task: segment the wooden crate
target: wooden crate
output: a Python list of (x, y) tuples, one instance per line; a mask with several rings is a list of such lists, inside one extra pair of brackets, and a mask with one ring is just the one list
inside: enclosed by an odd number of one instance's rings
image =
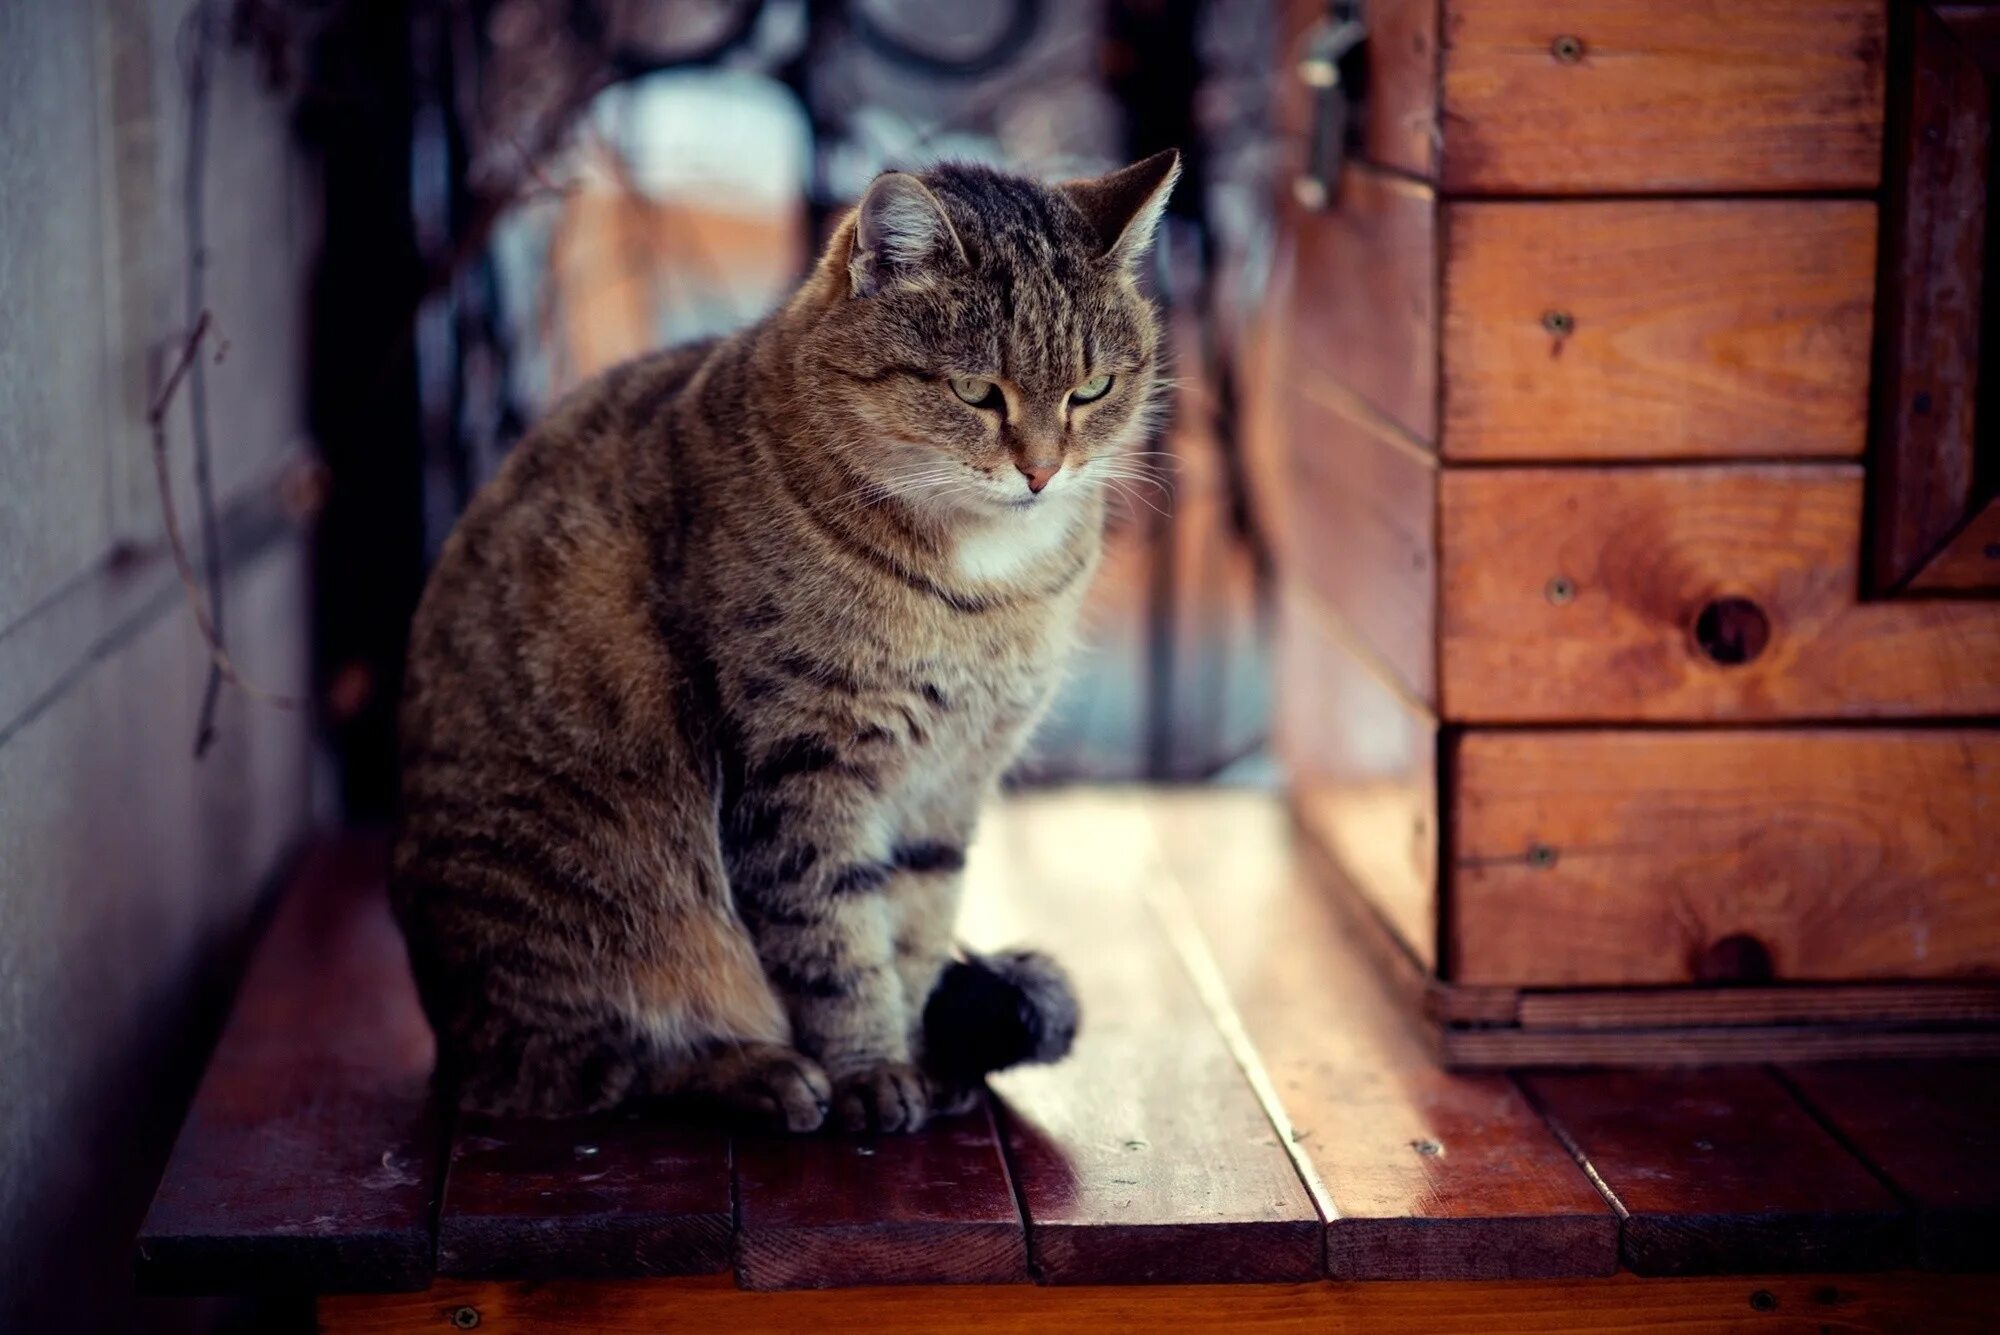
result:
[[(1978, 345), (1991, 63), (2000, 66), (2000, 6), (1805, 0), (1678, 8), (1627, 0), (1381, 0), (1366, 6), (1370, 40), (1341, 72), (1368, 92), (1336, 181), (1324, 152), (1303, 151), (1286, 223), (1291, 300), (1271, 315), (1292, 358), (1273, 414), (1285, 437), (1280, 732), (1298, 821), (1329, 856), (1325, 880), (1361, 905), (1451, 1063), (1712, 1060), (1990, 1050), (2000, 1026), (2000, 455), (1981, 438)], [(1334, 96), (1312, 61), (1322, 7), (1295, 3), (1286, 37), (1309, 86), (1288, 92), (1282, 123), (1305, 146)]]

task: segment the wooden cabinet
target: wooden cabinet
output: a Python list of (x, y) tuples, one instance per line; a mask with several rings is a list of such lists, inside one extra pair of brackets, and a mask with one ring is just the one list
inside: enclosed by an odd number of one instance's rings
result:
[[(1983, 286), (1990, 69), (2000, 69), (2000, 6), (1812, 0), (1673, 7), (1631, 0), (1370, 0), (1367, 43), (1326, 77), (1318, 5), (1293, 4), (1289, 41), (1308, 85), (1287, 102), (1299, 173), (1286, 214), (1292, 281), (1276, 410), (1286, 449), (1280, 712), (1296, 813), (1391, 942), (1392, 967), (1419, 970), (1447, 1059), (1475, 1063), (1561, 1052), (1561, 1027), (1631, 1026), (1631, 1059), (1785, 1056), (1785, 1028), (1751, 1031), (1775, 1014), (1845, 1051), (1897, 1051), (1911, 1024), (1931, 1024), (1930, 1051), (2000, 1044), (2000, 605), (1987, 591), (2000, 583), (2000, 457), (2000, 376), (1979, 373), (2000, 342), (2000, 296)], [(1312, 126), (1343, 92), (1360, 94), (1340, 156)]]

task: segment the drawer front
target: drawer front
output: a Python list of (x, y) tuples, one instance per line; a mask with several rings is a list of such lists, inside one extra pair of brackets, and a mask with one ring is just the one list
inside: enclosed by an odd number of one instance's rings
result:
[(1857, 465), (1807, 465), (1446, 469), (1440, 480), (1440, 705), (1447, 722), (1674, 721), (1688, 722), (1991, 715), (2000, 713), (2000, 604), (1948, 600), (1861, 602), (1862, 472)]
[(2000, 730), (1807, 730), (1465, 733), (1457, 739), (1451, 765), (1450, 976), (1459, 983), (1550, 987), (1653, 984), (1962, 977), (2000, 973)]
[(1444, 0), (1440, 182), (1447, 193), (1539, 194), (1873, 189), (1880, 176), (1885, 52), (1886, 0), (1737, 0), (1724, 4), (1673, 4), (1650, 0)]
[(1860, 457), (1866, 437), (1876, 235), (1876, 206), (1860, 201), (1669, 201), (1636, 202), (1482, 203), (1447, 205), (1445, 219), (1442, 453), (1451, 460), (1531, 460), (1818, 456)]

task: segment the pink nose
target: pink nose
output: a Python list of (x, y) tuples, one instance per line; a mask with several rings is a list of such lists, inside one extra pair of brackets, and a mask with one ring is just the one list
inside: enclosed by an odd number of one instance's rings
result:
[(1017, 468), (1027, 480), (1031, 492), (1039, 494), (1062, 467), (1060, 460), (1053, 461), (1017, 461)]

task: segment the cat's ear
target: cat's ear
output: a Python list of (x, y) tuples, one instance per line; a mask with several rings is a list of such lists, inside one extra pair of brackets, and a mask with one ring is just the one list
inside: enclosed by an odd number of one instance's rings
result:
[(937, 198), (916, 176), (900, 172), (884, 172), (872, 182), (855, 211), (855, 230), (848, 266), (853, 293), (858, 296), (870, 296), (898, 278), (964, 258), (964, 248)]
[(1129, 269), (1134, 268), (1150, 247), (1169, 195), (1181, 172), (1180, 154), (1169, 148), (1133, 164), (1099, 177), (1065, 183), (1060, 187), (1077, 206), (1098, 235), (1102, 255)]

